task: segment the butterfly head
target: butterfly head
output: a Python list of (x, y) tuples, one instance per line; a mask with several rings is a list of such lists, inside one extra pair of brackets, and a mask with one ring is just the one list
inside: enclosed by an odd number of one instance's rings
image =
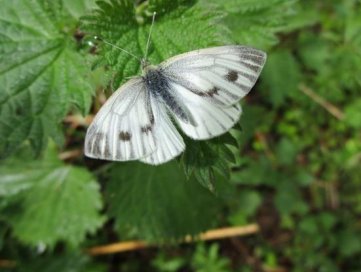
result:
[(141, 68), (143, 76), (147, 74), (148, 72), (148, 71), (157, 69), (157, 67), (153, 65), (151, 65), (151, 64), (148, 60), (143, 58), (141, 61)]
[(150, 67), (150, 63), (147, 59), (143, 58), (142, 60), (141, 58), (141, 67), (142, 71), (145, 71), (146, 70), (149, 65)]

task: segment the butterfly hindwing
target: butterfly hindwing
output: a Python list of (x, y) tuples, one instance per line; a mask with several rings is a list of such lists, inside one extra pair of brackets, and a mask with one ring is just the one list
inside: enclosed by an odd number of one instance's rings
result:
[(182, 120), (174, 116), (181, 129), (183, 130), (185, 134), (194, 139), (201, 140), (209, 139), (220, 135), (226, 132), (234, 126), (238, 121), (241, 114), (241, 106), (237, 103), (230, 106), (222, 107), (207, 100), (193, 93), (187, 93), (185, 89), (178, 86), (173, 86), (171, 91), (175, 91), (182, 96), (185, 103), (189, 108), (197, 125), (186, 123)]
[(154, 111), (155, 123), (155, 134), (157, 145), (156, 150), (149, 155), (142, 159), (140, 161), (150, 164), (157, 165), (168, 161), (174, 158), (184, 151), (185, 147), (184, 141), (177, 130), (174, 125), (171, 121), (168, 115), (165, 105), (159, 102), (155, 97), (151, 97), (152, 107)]
[(156, 147), (154, 128), (154, 116), (150, 101), (150, 96), (145, 87), (143, 80), (140, 78), (136, 78), (129, 81), (115, 92), (106, 102), (97, 114), (92, 123), (88, 129), (85, 141), (85, 156), (107, 160), (122, 161), (139, 159), (148, 155), (154, 151)]

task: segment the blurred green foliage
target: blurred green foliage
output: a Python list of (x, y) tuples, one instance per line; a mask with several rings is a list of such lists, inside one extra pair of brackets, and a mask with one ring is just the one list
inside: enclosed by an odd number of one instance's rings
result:
[[(241, 271), (328, 271), (361, 271), (361, 97), (361, 2), (357, 0), (330, 1), (314, 0), (175, 0), (153, 0), (143, 1), (121, 0), (96, 1), (74, 0), (0, 0), (0, 180), (0, 271), (90, 272), (94, 271)], [(149, 58), (155, 64), (173, 55), (194, 49), (223, 44), (244, 44), (265, 50), (269, 57), (259, 82), (242, 103), (244, 113), (239, 124), (228, 134), (210, 141), (198, 142), (187, 140), (187, 151), (176, 161), (157, 167), (146, 166), (139, 163), (109, 163), (87, 159), (80, 155), (85, 134), (84, 119), (78, 116), (96, 112), (104, 97), (129, 77), (139, 73), (138, 61), (92, 38), (96, 34), (138, 55), (143, 56), (153, 10), (158, 12)], [(176, 246), (176, 241), (187, 234), (195, 235), (206, 229), (228, 225), (237, 226), (256, 222), (261, 226), (259, 234), (244, 238), (233, 238), (220, 243)], [(81, 252), (87, 247), (128, 239), (142, 239), (163, 244), (157, 250), (149, 249), (142, 253), (100, 258), (92, 258)]]

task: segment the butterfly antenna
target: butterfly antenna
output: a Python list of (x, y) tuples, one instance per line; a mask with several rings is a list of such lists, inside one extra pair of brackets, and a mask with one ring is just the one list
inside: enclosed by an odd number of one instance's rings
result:
[(135, 58), (140, 62), (141, 62), (141, 59), (137, 56), (126, 50), (111, 43), (97, 36), (93, 37), (97, 40), (99, 40), (105, 43), (106, 44), (107, 44), (122, 51)]
[(147, 60), (148, 52), (150, 44), (150, 40), (153, 26), (155, 21), (156, 12), (153, 12), (152, 22), (150, 28), (148, 38), (146, 47), (146, 51), (144, 59)]

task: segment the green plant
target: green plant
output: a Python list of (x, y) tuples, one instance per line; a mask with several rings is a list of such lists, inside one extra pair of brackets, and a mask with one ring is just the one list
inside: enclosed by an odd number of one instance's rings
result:
[(195, 253), (192, 260), (192, 266), (196, 272), (224, 272), (231, 271), (228, 269), (229, 265), (229, 260), (223, 257), (219, 256), (219, 247), (217, 244), (213, 244), (207, 249), (204, 244), (199, 244), (196, 249)]
[[(255, 271), (266, 268), (295, 271), (360, 271), (360, 249), (361, 177), (360, 108), (361, 38), (360, 1), (219, 0), (149, 0), (145, 1), (119, 0), (96, 1), (73, 0), (0, 0), (0, 270), (13, 271), (143, 271)], [(93, 37), (98, 36), (139, 56), (143, 56), (153, 10), (157, 12), (149, 58), (154, 65), (176, 54), (199, 48), (223, 44), (245, 44), (268, 51), (268, 60), (258, 85), (243, 102), (243, 115), (239, 124), (226, 135), (209, 141), (186, 140), (187, 150), (180, 158), (168, 164), (153, 167), (134, 162), (114, 163), (83, 158), (82, 151), (86, 127), (107, 96), (130, 77), (139, 73), (139, 62)], [(255, 222), (260, 225), (260, 234), (213, 245), (174, 246), (187, 234), (196, 235), (205, 230), (225, 225), (241, 225)], [(128, 239), (144, 239), (150, 242), (168, 244), (177, 250), (169, 254), (166, 248), (106, 258), (93, 258), (84, 254), (84, 248)], [(233, 252), (225, 257), (218, 252)]]

